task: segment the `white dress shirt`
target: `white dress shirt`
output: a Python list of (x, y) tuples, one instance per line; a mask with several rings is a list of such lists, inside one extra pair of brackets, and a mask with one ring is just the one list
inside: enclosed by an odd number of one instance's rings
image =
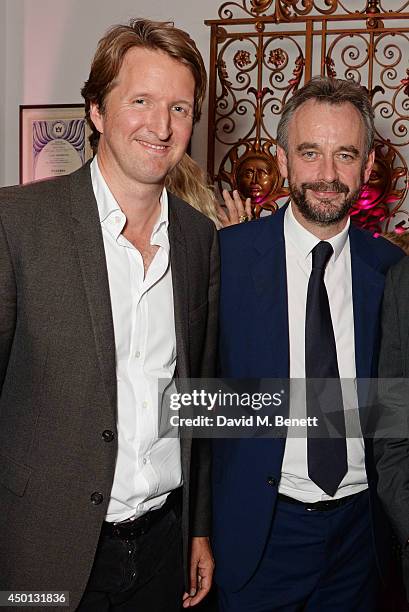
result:
[(106, 520), (115, 522), (139, 516), (150, 510), (163, 505), (169, 492), (182, 484), (180, 443), (178, 438), (158, 438), (158, 379), (173, 379), (176, 361), (176, 345), (172, 280), (169, 254), (167, 193), (164, 188), (160, 201), (161, 212), (152, 232), (150, 243), (159, 247), (145, 275), (142, 254), (121, 234), (126, 222), (126, 218), (103, 178), (96, 157), (91, 164), (91, 177), (101, 223), (108, 274), (115, 340), (117, 385), (117, 410), (118, 452), (112, 489)]
[[(338, 234), (327, 241), (332, 245), (334, 252), (327, 265), (324, 280), (327, 290), (335, 338), (339, 373), (341, 379), (346, 425), (348, 470), (334, 497), (338, 498), (356, 493), (368, 487), (365, 467), (364, 444), (362, 437), (348, 437), (348, 432), (360, 433), (356, 381), (353, 305), (352, 292), (351, 259), (348, 231), (349, 219), (346, 227)], [(301, 226), (294, 216), (290, 205), (286, 211), (284, 221), (284, 231), (286, 255), (288, 299), (290, 374), (291, 381), (290, 402), (290, 416), (306, 417), (305, 396), (305, 348), (305, 323), (307, 291), (312, 262), (311, 251), (320, 240)], [(310, 503), (321, 500), (333, 499), (326, 494), (308, 477), (307, 454), (307, 431), (298, 429), (294, 431), (290, 429), (286, 442), (279, 492), (293, 498)]]

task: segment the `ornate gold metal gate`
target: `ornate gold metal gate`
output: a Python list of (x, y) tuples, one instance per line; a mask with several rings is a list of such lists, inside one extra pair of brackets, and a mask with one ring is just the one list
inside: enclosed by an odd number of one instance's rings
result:
[(292, 93), (315, 74), (320, 74), (355, 80), (367, 88), (372, 99), (377, 129), (376, 162), (372, 175), (352, 213), (353, 220), (360, 225), (380, 232), (395, 228), (398, 232), (409, 228), (409, 205), (407, 201), (407, 161), (409, 146), (409, 11), (409, 1), (395, 0), (343, 0), (238, 0), (224, 3), (219, 10), (219, 19), (205, 21), (211, 28), (208, 158), (208, 174), (221, 187), (237, 188), (244, 196), (256, 174), (260, 189), (251, 193), (257, 215), (264, 209), (273, 210), (288, 193), (278, 170), (275, 158), (275, 129), (283, 106)]

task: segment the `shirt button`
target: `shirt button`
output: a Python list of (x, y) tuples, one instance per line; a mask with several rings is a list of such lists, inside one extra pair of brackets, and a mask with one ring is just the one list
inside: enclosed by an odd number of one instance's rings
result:
[(271, 486), (276, 486), (277, 484), (277, 479), (272, 476), (269, 476), (267, 479), (267, 483)]
[(148, 406), (148, 402), (144, 401), (142, 404), (143, 408), (147, 408)]
[(105, 442), (111, 442), (114, 438), (115, 437), (113, 432), (110, 430), (104, 430), (102, 433), (102, 438), (103, 438)]
[(148, 460), (146, 459), (148, 458), (143, 458), (143, 464), (146, 465)]
[(90, 498), (93, 505), (97, 505), (101, 504), (103, 500), (103, 496), (102, 494), (98, 492), (93, 492)]
[(137, 351), (136, 350), (135, 355), (136, 358), (140, 358), (141, 353), (139, 352), (141, 351)]

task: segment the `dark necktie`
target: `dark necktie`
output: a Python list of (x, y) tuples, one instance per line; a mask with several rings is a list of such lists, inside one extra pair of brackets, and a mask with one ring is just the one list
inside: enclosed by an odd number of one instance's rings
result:
[[(333, 496), (347, 471), (347, 458), (345, 434), (345, 423), (334, 333), (330, 311), (327, 291), (324, 282), (325, 268), (333, 252), (332, 246), (327, 242), (320, 241), (312, 251), (312, 269), (308, 285), (306, 310), (305, 345), (306, 403), (308, 417), (316, 417), (317, 427), (308, 427), (309, 434), (307, 443), (308, 465), (308, 476), (328, 495)], [(322, 379), (332, 379), (327, 381)]]

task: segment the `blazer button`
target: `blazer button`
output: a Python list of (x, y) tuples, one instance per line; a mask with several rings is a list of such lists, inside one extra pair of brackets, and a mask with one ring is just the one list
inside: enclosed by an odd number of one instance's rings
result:
[(98, 492), (93, 492), (90, 498), (93, 505), (97, 505), (101, 504), (103, 500), (103, 496), (102, 494)]
[(277, 479), (272, 476), (269, 476), (267, 480), (267, 483), (271, 486), (276, 486), (277, 484)]
[(104, 430), (102, 434), (102, 438), (103, 438), (105, 442), (111, 442), (114, 438), (114, 433), (110, 430)]

